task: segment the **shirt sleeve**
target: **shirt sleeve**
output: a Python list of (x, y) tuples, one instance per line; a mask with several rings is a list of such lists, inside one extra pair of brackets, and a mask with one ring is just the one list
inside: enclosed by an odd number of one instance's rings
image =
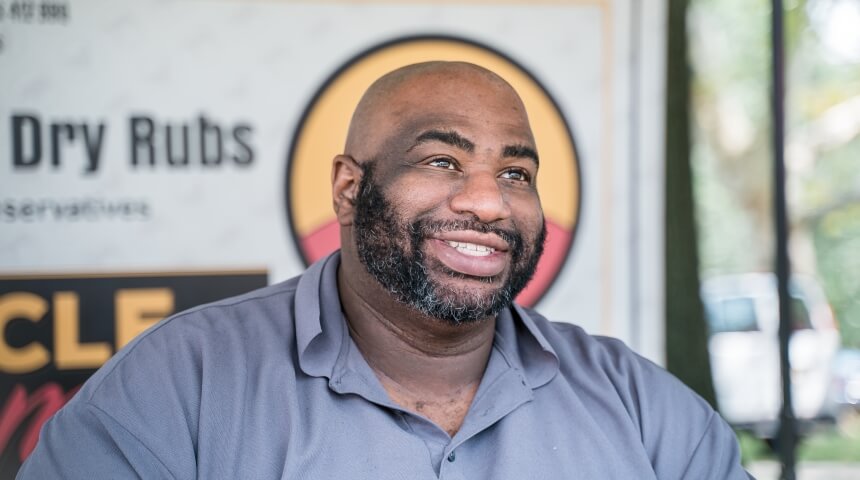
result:
[(741, 468), (740, 450), (734, 433), (717, 413), (713, 413), (704, 433), (691, 455), (681, 478), (688, 479), (745, 480), (753, 478)]
[(190, 479), (197, 475), (195, 440), (199, 411), (201, 383), (198, 346), (193, 342), (194, 330), (173, 328), (175, 324), (165, 321), (136, 339), (115, 355), (91, 377), (69, 402), (52, 417), (42, 428), (37, 446), (20, 470), (20, 478), (27, 479), (177, 478)]
[(703, 399), (675, 377), (660, 367), (633, 353), (634, 397), (638, 406), (637, 410), (643, 442), (659, 479), (733, 480), (745, 480), (750, 478), (742, 466), (739, 446), (735, 433), (716, 411)]
[(148, 447), (107, 413), (95, 406), (84, 402), (73, 402), (59, 412), (43, 426), (37, 446), (19, 470), (17, 478), (45, 480), (54, 479), (137, 478), (154, 479), (171, 479), (176, 478)]

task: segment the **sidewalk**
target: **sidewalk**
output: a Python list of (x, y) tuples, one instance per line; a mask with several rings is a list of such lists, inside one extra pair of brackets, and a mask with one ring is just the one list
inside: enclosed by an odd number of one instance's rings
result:
[[(807, 462), (799, 464), (796, 471), (797, 475), (797, 480), (856, 480), (860, 479), (860, 463), (813, 462)], [(778, 462), (770, 461), (756, 461), (747, 466), (747, 470), (758, 480), (779, 480), (780, 467)]]

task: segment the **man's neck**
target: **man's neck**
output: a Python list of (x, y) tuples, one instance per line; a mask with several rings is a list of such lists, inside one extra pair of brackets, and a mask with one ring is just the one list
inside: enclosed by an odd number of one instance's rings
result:
[(495, 328), (495, 317), (456, 325), (420, 314), (413, 309), (395, 300), (362, 268), (358, 270), (342, 263), (338, 271), (338, 284), (341, 301), (352, 338), (394, 402), (407, 409), (428, 417), (452, 435), (458, 430), (481, 380), (492, 348)]

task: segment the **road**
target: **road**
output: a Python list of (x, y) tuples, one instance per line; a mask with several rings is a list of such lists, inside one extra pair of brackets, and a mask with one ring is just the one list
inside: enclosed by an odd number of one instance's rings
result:
[[(856, 480), (860, 479), (860, 463), (813, 462), (806, 462), (798, 465), (797, 472), (797, 480)], [(779, 480), (780, 467), (778, 463), (773, 461), (758, 461), (748, 465), (748, 471), (758, 480)]]

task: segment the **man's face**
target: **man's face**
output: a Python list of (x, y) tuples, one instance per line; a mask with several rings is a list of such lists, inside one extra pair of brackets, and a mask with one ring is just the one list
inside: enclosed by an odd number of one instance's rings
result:
[(538, 167), (534, 143), (521, 103), (508, 88), (455, 78), (443, 84), (418, 85), (412, 97), (400, 90), (390, 101), (397, 109), (387, 137), (380, 143), (379, 155), (362, 163), (364, 173), (355, 199), (354, 236), (358, 257), (374, 278), (398, 300), (430, 316), (457, 324), (490, 317), (509, 305), (532, 277), (542, 251), (546, 231), (535, 182)]

